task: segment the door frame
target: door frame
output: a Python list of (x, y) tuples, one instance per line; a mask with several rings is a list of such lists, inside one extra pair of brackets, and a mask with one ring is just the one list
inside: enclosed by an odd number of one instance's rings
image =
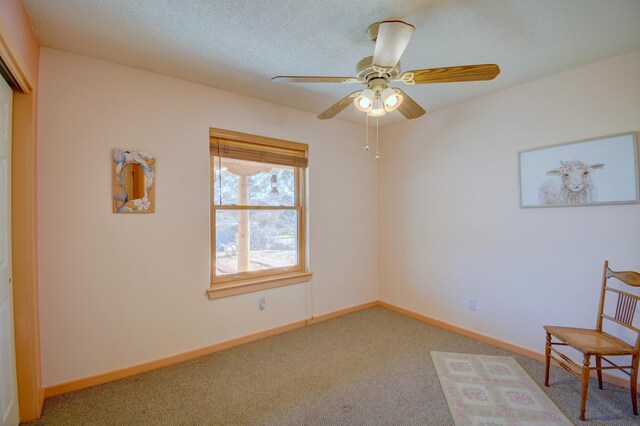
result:
[(36, 82), (26, 66), (10, 36), (5, 24), (0, 20), (0, 58), (4, 64), (4, 70), (13, 81), (9, 83), (13, 90), (12, 145), (11, 185), (12, 217), (12, 267), (15, 345), (19, 411), (21, 423), (39, 418), (44, 400), (44, 391), (41, 378), (37, 256), (37, 152), (36, 136), (37, 128), (37, 101)]

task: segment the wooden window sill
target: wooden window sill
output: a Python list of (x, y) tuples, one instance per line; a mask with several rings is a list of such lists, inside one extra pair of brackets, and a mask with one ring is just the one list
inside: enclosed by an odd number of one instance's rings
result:
[(207, 291), (207, 295), (211, 300), (273, 288), (310, 281), (313, 274), (310, 272), (293, 272), (291, 273), (246, 279), (222, 284), (212, 284)]

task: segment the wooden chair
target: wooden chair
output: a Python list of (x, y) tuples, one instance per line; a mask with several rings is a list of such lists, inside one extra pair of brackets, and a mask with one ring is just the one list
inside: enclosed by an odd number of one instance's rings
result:
[[(640, 287), (640, 272), (615, 272), (608, 268), (608, 261), (605, 261), (603, 274), (601, 295), (596, 329), (589, 329), (553, 326), (544, 326), (546, 333), (546, 340), (545, 361), (546, 365), (545, 378), (545, 386), (549, 387), (549, 368), (551, 359), (582, 381), (582, 388), (580, 420), (585, 420), (585, 411), (588, 386), (591, 371), (596, 369), (599, 387), (603, 390), (602, 379), (602, 370), (618, 369), (630, 376), (630, 390), (634, 415), (638, 415), (637, 389), (638, 367), (640, 356), (640, 329), (633, 326), (633, 321), (637, 302), (640, 297), (608, 286), (608, 280), (613, 277), (630, 286)], [(602, 327), (604, 318), (631, 330), (637, 334), (634, 346), (603, 331)], [(583, 353), (583, 366), (579, 365), (552, 346), (569, 346)], [(608, 293), (616, 293), (618, 297), (614, 318), (604, 313), (605, 298)], [(627, 355), (632, 357), (631, 366), (619, 366), (604, 356), (622, 356)], [(596, 367), (590, 367), (590, 356), (595, 356)], [(602, 367), (602, 359), (612, 366)], [(561, 342), (552, 342), (552, 337), (557, 339)], [(557, 354), (561, 359), (556, 358), (551, 352)]]

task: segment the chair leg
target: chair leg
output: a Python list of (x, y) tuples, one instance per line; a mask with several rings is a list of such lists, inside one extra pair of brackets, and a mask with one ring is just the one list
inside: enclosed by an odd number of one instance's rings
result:
[(632, 402), (633, 411), (634, 415), (638, 415), (637, 389), (638, 368), (639, 364), (640, 356), (635, 354), (632, 359), (632, 368), (630, 382), (630, 387)]
[(586, 404), (588, 387), (589, 383), (590, 373), (589, 367), (590, 363), (590, 355), (584, 355), (582, 371), (582, 384), (581, 401), (580, 420), (584, 421), (585, 419)]
[(544, 385), (545, 387), (549, 387), (549, 382), (550, 364), (551, 342), (551, 335), (548, 331), (546, 334), (545, 357), (545, 378)]
[(596, 356), (596, 360), (597, 374), (599, 389), (603, 390), (602, 371), (601, 369), (602, 365), (601, 356), (597, 355)]

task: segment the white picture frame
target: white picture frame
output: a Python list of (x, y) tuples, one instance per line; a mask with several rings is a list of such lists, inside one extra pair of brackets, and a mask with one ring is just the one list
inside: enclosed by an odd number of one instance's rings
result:
[(638, 171), (638, 156), (636, 132), (628, 132), (526, 150), (518, 152), (520, 204), (521, 208), (580, 206), (590, 205), (630, 204), (640, 202)]

